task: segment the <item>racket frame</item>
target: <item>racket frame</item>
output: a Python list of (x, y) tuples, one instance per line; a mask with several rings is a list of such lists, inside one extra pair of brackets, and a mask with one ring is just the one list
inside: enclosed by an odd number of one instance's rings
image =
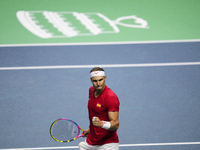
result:
[[(79, 135), (80, 133), (80, 131), (84, 131), (77, 123), (72, 120), (65, 118), (61, 118), (56, 120), (51, 124), (50, 129), (50, 134), (53, 139), (58, 142), (70, 142), (76, 140), (78, 138), (83, 137), (83, 134)], [(58, 122), (58, 121), (62, 121), (60, 120), (65, 120), (70, 121), (75, 124), (78, 128), (78, 131), (77, 136), (70, 140), (65, 141), (59, 140), (54, 137), (52, 133), (52, 131), (54, 124)]]

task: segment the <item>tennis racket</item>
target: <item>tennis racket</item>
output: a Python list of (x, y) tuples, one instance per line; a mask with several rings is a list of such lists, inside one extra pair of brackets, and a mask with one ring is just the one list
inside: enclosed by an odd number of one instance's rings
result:
[(53, 139), (58, 142), (70, 142), (75, 140), (80, 137), (83, 137), (82, 133), (80, 136), (80, 132), (83, 131), (84, 131), (78, 124), (71, 120), (66, 118), (60, 118), (62, 119), (57, 119), (57, 120), (53, 122), (50, 128), (50, 134)]

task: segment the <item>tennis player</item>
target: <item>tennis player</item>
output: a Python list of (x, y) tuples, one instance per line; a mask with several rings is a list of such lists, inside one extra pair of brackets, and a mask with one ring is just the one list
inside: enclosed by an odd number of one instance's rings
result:
[(90, 79), (93, 85), (89, 90), (89, 95), (88, 108), (90, 125), (88, 129), (83, 132), (83, 136), (87, 137), (85, 142), (80, 142), (79, 145), (79, 149), (82, 150), (118, 150), (119, 148), (119, 141), (117, 133), (117, 129), (119, 128), (119, 107), (120, 103), (118, 98), (116, 94), (106, 85), (105, 84), (107, 77), (104, 70), (103, 69), (99, 67), (94, 67), (90, 72), (91, 77)]

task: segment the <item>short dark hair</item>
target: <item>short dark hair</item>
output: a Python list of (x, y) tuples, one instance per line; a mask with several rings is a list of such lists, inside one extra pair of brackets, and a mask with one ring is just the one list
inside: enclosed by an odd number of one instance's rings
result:
[(104, 69), (99, 67), (94, 67), (90, 72), (90, 73), (94, 71), (104, 71)]

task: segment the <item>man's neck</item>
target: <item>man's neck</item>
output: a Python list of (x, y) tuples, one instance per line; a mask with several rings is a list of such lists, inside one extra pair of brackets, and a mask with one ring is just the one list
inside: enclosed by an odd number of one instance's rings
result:
[(101, 90), (95, 90), (94, 96), (97, 98), (100, 94), (104, 91), (105, 87)]

